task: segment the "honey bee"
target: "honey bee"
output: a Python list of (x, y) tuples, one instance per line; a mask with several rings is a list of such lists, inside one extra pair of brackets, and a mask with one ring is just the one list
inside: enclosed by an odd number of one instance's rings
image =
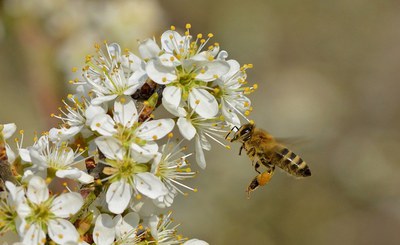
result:
[[(238, 141), (243, 145), (240, 147), (239, 156), (244, 148), (258, 174), (250, 183), (247, 189), (248, 198), (250, 197), (250, 193), (259, 187), (268, 183), (272, 177), (276, 166), (277, 166), (293, 176), (300, 177), (306, 177), (311, 176), (311, 172), (305, 161), (299, 156), (292, 152), (267, 132), (259, 128), (255, 127), (254, 123), (243, 124), (240, 128), (234, 126), (227, 136), (235, 129), (237, 130), (230, 142)], [(266, 167), (265, 171), (261, 173), (258, 169), (262, 165)]]

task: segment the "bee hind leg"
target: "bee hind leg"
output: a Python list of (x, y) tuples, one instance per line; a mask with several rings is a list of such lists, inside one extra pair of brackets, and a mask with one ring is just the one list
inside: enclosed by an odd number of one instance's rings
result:
[(247, 199), (250, 199), (250, 193), (255, 190), (260, 186), (266, 185), (270, 180), (272, 177), (274, 170), (274, 168), (272, 168), (267, 170), (262, 173), (258, 174), (250, 183), (246, 191), (247, 195)]

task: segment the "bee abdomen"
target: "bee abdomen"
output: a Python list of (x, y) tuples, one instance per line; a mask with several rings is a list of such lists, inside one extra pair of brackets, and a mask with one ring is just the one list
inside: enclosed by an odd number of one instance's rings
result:
[(275, 164), (292, 175), (302, 177), (306, 177), (311, 175), (311, 172), (305, 161), (299, 156), (285, 147), (281, 147), (283, 148), (276, 150), (276, 155)]

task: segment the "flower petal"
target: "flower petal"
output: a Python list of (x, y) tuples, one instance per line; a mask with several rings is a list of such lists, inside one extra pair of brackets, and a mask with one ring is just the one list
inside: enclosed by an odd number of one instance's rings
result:
[(115, 236), (115, 232), (114, 223), (110, 215), (106, 214), (100, 214), (97, 218), (95, 224), (95, 226), (93, 232), (93, 241), (98, 245), (110, 245), (114, 242)]
[(208, 119), (213, 117), (217, 115), (218, 111), (218, 103), (213, 95), (212, 95), (206, 90), (205, 89), (193, 88), (191, 92), (189, 94), (189, 103), (192, 108), (202, 117)]
[(29, 200), (36, 204), (39, 204), (45, 201), (49, 198), (49, 191), (47, 186), (44, 180), (41, 178), (37, 176), (33, 176), (30, 180), (28, 185), (27, 192), (27, 196)]
[(115, 99), (118, 95), (114, 94), (110, 95), (104, 96), (101, 96), (97, 97), (91, 100), (91, 103), (94, 105), (99, 105), (105, 102), (111, 101)]
[(174, 86), (167, 86), (163, 91), (163, 100), (167, 103), (176, 108), (180, 105), (182, 94), (182, 90), (180, 87)]
[(138, 48), (140, 54), (143, 59), (150, 59), (158, 56), (158, 55), (161, 51), (161, 50), (157, 44), (153, 39), (147, 39), (140, 43), (140, 44)]
[(112, 183), (107, 191), (106, 196), (106, 201), (108, 204), (108, 209), (112, 212), (116, 214), (120, 214), (124, 212), (124, 211), (128, 205), (131, 198), (131, 194), (132, 194), (131, 188), (128, 183), (126, 183), (125, 179), (122, 179), (113, 183)]
[(161, 119), (157, 120), (147, 121), (139, 126), (136, 132), (136, 135), (140, 138), (147, 141), (155, 140), (163, 138), (166, 135), (172, 130), (175, 124), (173, 120), (171, 119)]
[(79, 238), (79, 234), (76, 229), (72, 223), (66, 220), (62, 219), (57, 219), (53, 220), (49, 220), (47, 223), (48, 227), (48, 232), (49, 236), (52, 240), (58, 244), (63, 244), (69, 241), (73, 241), (77, 242)]
[(137, 121), (138, 117), (138, 113), (136, 107), (136, 106), (132, 98), (127, 96), (120, 96), (114, 103), (114, 121), (121, 124), (125, 127), (129, 127), (128, 128), (132, 127), (133, 123)]
[(86, 125), (90, 126), (92, 121), (94, 117), (100, 114), (106, 114), (106, 110), (101, 106), (89, 105), (85, 111), (86, 123)]
[(206, 167), (206, 163), (204, 154), (203, 149), (201, 145), (200, 138), (198, 135), (195, 139), (195, 143), (196, 157), (196, 161), (200, 168), (205, 169)]
[(109, 159), (118, 160), (116, 159), (122, 160), (124, 155), (125, 155), (126, 151), (122, 146), (122, 145), (119, 140), (113, 137), (103, 136), (101, 136), (97, 138), (96, 137), (95, 142), (96, 144), (102, 153)]
[(84, 202), (82, 196), (79, 194), (75, 192), (68, 192), (70, 193), (65, 193), (55, 198), (50, 209), (57, 217), (66, 218), (68, 218), (78, 212), (82, 206)]
[(134, 212), (130, 212), (122, 218), (117, 221), (119, 222), (116, 222), (115, 231), (116, 229), (116, 234), (118, 238), (123, 237), (134, 237), (136, 234), (136, 229), (139, 223), (140, 219), (140, 218), (138, 214)]
[(8, 139), (9, 138), (13, 135), (16, 130), (16, 124), (14, 123), (8, 123), (10, 124), (5, 124), (3, 125), (3, 129), (0, 133), (2, 133), (4, 138), (4, 139)]
[(113, 127), (115, 126), (115, 122), (113, 120), (110, 115), (106, 114), (100, 114), (96, 116), (95, 116), (92, 121), (90, 126), (93, 131), (97, 131), (98, 132), (102, 135), (107, 136), (112, 136), (112, 135), (117, 133), (117, 130)]
[(191, 120), (186, 118), (180, 117), (177, 122), (177, 125), (182, 136), (186, 138), (187, 140), (191, 140), (195, 135), (196, 134), (196, 130), (194, 126), (192, 125)]
[(206, 63), (205, 65), (201, 66), (204, 72), (199, 72), (196, 77), (196, 79), (207, 82), (215, 80), (215, 79), (224, 75), (228, 72), (230, 67), (228, 63), (225, 61), (220, 60), (216, 60), (216, 61)]
[(24, 228), (29, 227), (25, 232), (24, 230), (22, 244), (27, 245), (33, 245), (44, 244), (43, 240), (44, 241), (46, 237), (46, 236), (45, 232), (41, 229), (40, 225), (36, 223), (35, 223), (28, 226), (24, 226), (26, 227)]
[(154, 141), (150, 141), (145, 144), (146, 145), (140, 146), (134, 143), (131, 144), (131, 155), (133, 159), (139, 163), (144, 163), (148, 162), (156, 156), (158, 151), (158, 147), (157, 143), (153, 142)]
[(144, 195), (152, 199), (154, 199), (160, 196), (165, 195), (168, 191), (163, 184), (160, 179), (155, 176), (155, 175), (148, 172), (144, 172), (146, 173), (140, 173), (136, 174), (134, 181), (136, 189)]
[(161, 39), (162, 49), (169, 53), (173, 53), (176, 49), (180, 49), (180, 48), (184, 43), (185, 39), (177, 32), (175, 31), (170, 30), (166, 31), (162, 34)]
[(210, 245), (206, 242), (198, 239), (191, 239), (187, 241), (182, 245)]
[(176, 80), (177, 78), (176, 71), (174, 67), (169, 67), (162, 65), (162, 63), (158, 60), (151, 60), (147, 63), (146, 67), (146, 71), (149, 77), (155, 82), (159, 84), (165, 85), (170, 83)]

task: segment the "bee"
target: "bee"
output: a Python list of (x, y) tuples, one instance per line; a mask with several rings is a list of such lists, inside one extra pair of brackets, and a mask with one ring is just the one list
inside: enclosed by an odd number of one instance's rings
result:
[[(235, 129), (237, 130), (230, 142), (238, 141), (242, 144), (239, 151), (239, 156), (244, 148), (252, 163), (256, 171), (258, 174), (250, 183), (246, 191), (249, 199), (250, 193), (259, 187), (268, 183), (272, 177), (276, 166), (277, 166), (293, 176), (300, 177), (306, 177), (311, 176), (311, 172), (307, 164), (302, 158), (291, 151), (285, 146), (277, 141), (276, 139), (267, 132), (262, 129), (255, 127), (254, 123), (243, 124), (240, 128), (234, 126), (227, 136)], [(266, 169), (263, 173), (258, 170), (260, 166), (264, 166)]]

